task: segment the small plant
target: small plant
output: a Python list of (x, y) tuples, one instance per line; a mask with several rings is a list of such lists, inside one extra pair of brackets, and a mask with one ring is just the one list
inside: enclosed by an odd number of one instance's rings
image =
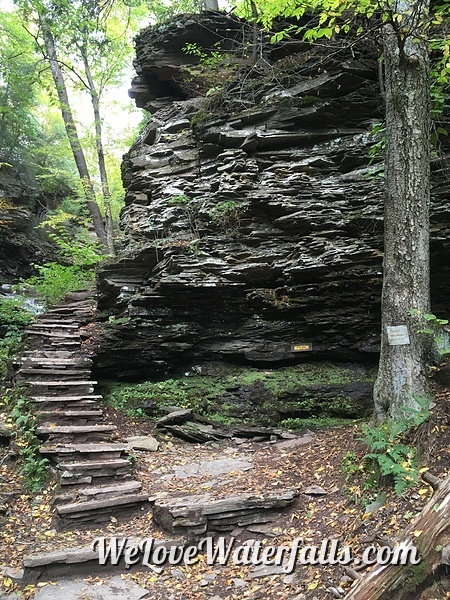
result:
[(216, 68), (222, 63), (229, 59), (230, 55), (219, 50), (221, 42), (219, 41), (214, 44), (215, 49), (208, 52), (205, 52), (197, 43), (186, 43), (182, 49), (185, 54), (199, 57), (199, 64), (208, 67), (212, 70)]
[(167, 204), (170, 205), (185, 205), (189, 202), (190, 198), (186, 195), (184, 194), (180, 194), (182, 195), (177, 195), (173, 196), (167, 200)]
[(418, 309), (411, 309), (410, 314), (421, 316), (425, 322), (426, 326), (418, 330), (419, 333), (423, 333), (428, 335), (432, 335), (436, 344), (437, 350), (440, 355), (450, 354), (449, 339), (449, 333), (446, 328), (449, 323), (449, 319), (439, 319), (433, 314), (426, 313), (422, 314)]
[(362, 459), (364, 467), (364, 471), (372, 476), (374, 470), (380, 476), (393, 480), (396, 494), (401, 495), (405, 489), (415, 484), (418, 480), (419, 469), (415, 449), (404, 443), (405, 435), (413, 428), (418, 426), (427, 420), (429, 416), (428, 403), (428, 398), (415, 398), (420, 408), (416, 411), (405, 410), (403, 419), (392, 421), (387, 421), (375, 427), (365, 425), (361, 428), (363, 435), (360, 439), (368, 446), (369, 451)]
[(345, 475), (345, 478), (347, 482), (353, 478), (356, 474), (362, 470), (363, 466), (361, 463), (360, 457), (354, 452), (349, 451), (345, 453), (342, 459), (342, 470)]
[(86, 268), (91, 267), (102, 261), (105, 257), (100, 248), (98, 243), (89, 237), (88, 228), (88, 221), (84, 218), (61, 212), (56, 212), (38, 226), (41, 228), (47, 228), (49, 231), (48, 235), (55, 243), (58, 249), (58, 253), (64, 263), (67, 264)]
[(208, 215), (210, 219), (210, 223), (214, 224), (223, 230), (229, 233), (235, 232), (239, 227), (241, 213), (248, 209), (249, 203), (247, 202), (243, 202), (239, 203), (233, 200), (220, 202), (210, 209), (208, 211)]
[(24, 298), (19, 297), (17, 298), (6, 298), (0, 299), (0, 380), (6, 378), (10, 370), (12, 357), (19, 351), (22, 340), (22, 331), (33, 321), (34, 317), (33, 313), (26, 308)]
[(30, 493), (37, 493), (42, 489), (49, 479), (49, 470), (50, 462), (39, 453), (41, 443), (34, 433), (36, 424), (35, 418), (29, 409), (28, 398), (19, 390), (9, 390), (3, 395), (1, 407), (7, 415), (7, 419), (15, 425), (15, 442), (19, 449), (19, 465), (22, 473), (25, 477), (26, 481), (26, 486)]
[(69, 292), (83, 289), (87, 289), (94, 283), (95, 273), (92, 269), (85, 269), (76, 265), (65, 265), (55, 262), (50, 262), (43, 265), (34, 265), (39, 274), (28, 278), (23, 284), (34, 289), (38, 295), (44, 298), (48, 304), (53, 304), (60, 300)]

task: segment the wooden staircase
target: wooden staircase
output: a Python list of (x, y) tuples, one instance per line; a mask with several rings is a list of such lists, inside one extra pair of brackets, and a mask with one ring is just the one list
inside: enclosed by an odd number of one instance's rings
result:
[(81, 329), (91, 321), (94, 309), (94, 300), (85, 292), (70, 295), (64, 304), (55, 307), (37, 319), (27, 330), (26, 349), (16, 361), (18, 383), (25, 386), (39, 420), (36, 434), (44, 441), (39, 451), (53, 463), (58, 474), (59, 490), (54, 499), (57, 525), (62, 528), (86, 527), (109, 520), (111, 516), (125, 515), (149, 502), (148, 495), (141, 493), (141, 484), (133, 478), (132, 465), (127, 455), (128, 445), (112, 441), (110, 437), (117, 427), (104, 422), (103, 413), (98, 403), (103, 397), (95, 393), (96, 382), (91, 379), (92, 359), (82, 351), (82, 342), (86, 337)]

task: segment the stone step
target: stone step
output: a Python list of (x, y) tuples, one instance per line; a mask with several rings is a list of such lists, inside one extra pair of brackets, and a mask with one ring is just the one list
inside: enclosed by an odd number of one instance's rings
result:
[(72, 340), (66, 340), (50, 338), (38, 337), (33, 337), (33, 339), (28, 339), (27, 342), (28, 347), (42, 350), (50, 352), (58, 350), (60, 351), (63, 350), (69, 352), (74, 352), (80, 349), (81, 341), (81, 337), (78, 341)]
[(129, 460), (125, 459), (117, 458), (115, 459), (108, 459), (93, 461), (85, 461), (61, 462), (57, 467), (60, 472), (59, 482), (62, 486), (88, 484), (92, 484), (96, 485), (104, 482), (131, 479), (132, 466)]
[(39, 337), (41, 338), (34, 338), (33, 340), (29, 340), (28, 343), (37, 344), (39, 345), (35, 348), (40, 348), (45, 350), (64, 349), (68, 351), (74, 351), (78, 349), (80, 345), (81, 341), (81, 337), (79, 335), (76, 340), (66, 339), (53, 337), (43, 336)]
[(59, 386), (70, 387), (81, 385), (88, 385), (93, 386), (97, 385), (97, 381), (82, 380), (56, 381), (45, 381), (40, 380), (36, 381), (33, 381), (31, 385), (36, 386), (61, 387)]
[(74, 503), (78, 501), (84, 502), (85, 501), (95, 499), (105, 499), (138, 492), (142, 489), (142, 484), (135, 480), (103, 485), (76, 488), (66, 493), (58, 495), (54, 499), (54, 503), (58, 505), (65, 504)]
[(209, 531), (231, 531), (236, 527), (244, 527), (251, 523), (266, 523), (280, 516), (276, 511), (290, 506), (298, 495), (300, 490), (296, 489), (275, 490), (259, 493), (236, 494), (228, 497), (216, 499), (207, 494), (165, 498), (155, 498), (153, 513), (154, 522), (167, 531), (179, 533), (189, 536), (203, 534)]
[(49, 310), (46, 314), (50, 317), (59, 316), (65, 318), (72, 318), (73, 320), (77, 319), (81, 316), (88, 318), (90, 316), (92, 305), (87, 303), (82, 304), (80, 303), (79, 305), (59, 306)]
[(65, 471), (76, 472), (81, 471), (83, 472), (105, 468), (106, 469), (119, 469), (132, 465), (128, 459), (117, 458), (119, 459), (109, 459), (90, 461), (80, 461), (60, 462), (58, 466), (58, 470)]
[(56, 511), (59, 516), (68, 517), (72, 519), (76, 519), (86, 517), (86, 513), (92, 513), (100, 511), (104, 512), (105, 520), (109, 520), (110, 516), (110, 510), (105, 509), (112, 509), (119, 506), (124, 507), (128, 505), (134, 505), (139, 503), (148, 502), (149, 498), (148, 494), (127, 494), (105, 499), (93, 500), (76, 503), (57, 506)]
[(68, 330), (78, 329), (80, 325), (73, 323), (68, 323), (56, 321), (57, 322), (49, 322), (42, 319), (39, 319), (27, 327), (27, 331), (36, 329), (40, 329), (57, 330), (57, 329)]
[(74, 434), (97, 433), (111, 433), (117, 430), (117, 427), (113, 425), (59, 425), (47, 424), (36, 428), (37, 435), (50, 434)]
[(60, 418), (62, 417), (69, 418), (86, 417), (84, 418), (95, 417), (103, 417), (103, 410), (56, 410), (50, 411), (44, 410), (40, 410), (35, 413), (42, 417), (45, 417), (51, 421), (56, 418)]
[(27, 336), (39, 336), (47, 338), (51, 340), (61, 340), (65, 342), (66, 340), (70, 341), (71, 340), (80, 340), (80, 333), (70, 333), (64, 332), (50, 331), (39, 329), (34, 330), (27, 330)]
[(77, 359), (79, 360), (83, 358), (78, 356), (73, 352), (64, 350), (42, 350), (36, 349), (34, 350), (28, 350), (21, 353), (20, 357), (33, 358), (48, 358), (53, 360), (56, 359)]
[(81, 327), (79, 322), (68, 317), (67, 316), (63, 318), (57, 316), (51, 317), (46, 316), (47, 312), (43, 316), (38, 318), (32, 325), (37, 324), (42, 324), (45, 326), (49, 325), (53, 325), (57, 326), (61, 324), (63, 326), (68, 325), (77, 327)]
[(128, 444), (116, 443), (106, 443), (96, 444), (92, 443), (84, 444), (51, 444), (47, 443), (40, 447), (40, 453), (47, 456), (54, 456), (61, 459), (64, 462), (79, 461), (82, 459), (87, 461), (91, 460), (96, 461), (100, 459), (120, 458), (123, 453), (130, 450)]
[(14, 360), (14, 364), (23, 368), (41, 368), (46, 370), (56, 368), (62, 369), (71, 368), (88, 368), (92, 363), (91, 359), (72, 358), (68, 359), (54, 358), (24, 357), (26, 358)]
[(60, 403), (65, 404), (72, 403), (83, 404), (83, 405), (96, 403), (104, 399), (101, 395), (91, 394), (80, 394), (82, 395), (60, 396), (33, 396), (29, 399), (33, 403), (39, 404), (52, 403)]
[(31, 380), (27, 382), (27, 387), (29, 388), (32, 395), (44, 395), (43, 392), (47, 391), (51, 395), (56, 395), (60, 396), (64, 395), (64, 392), (71, 393), (75, 392), (79, 395), (93, 394), (94, 390), (94, 386), (98, 383), (95, 381), (84, 380), (70, 381), (65, 381), (51, 380), (47, 381), (35, 380)]
[(34, 368), (30, 367), (20, 368), (18, 372), (18, 375), (23, 378), (43, 376), (48, 377), (58, 377), (60, 381), (62, 376), (69, 376), (86, 377), (88, 380), (91, 375), (91, 371), (84, 368), (81, 365), (79, 369), (69, 368), (64, 369), (44, 368)]
[(40, 422), (49, 422), (66, 426), (73, 425), (75, 426), (101, 424), (103, 422), (104, 416), (102, 410), (91, 410), (88, 407), (84, 409), (54, 410), (39, 410), (35, 412)]

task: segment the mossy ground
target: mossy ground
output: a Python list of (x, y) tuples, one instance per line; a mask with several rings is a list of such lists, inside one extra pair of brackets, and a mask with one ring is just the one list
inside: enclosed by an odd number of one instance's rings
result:
[(372, 382), (375, 375), (375, 369), (352, 364), (310, 363), (271, 370), (266, 370), (220, 363), (210, 363), (200, 366), (194, 366), (183, 373), (165, 380), (128, 383), (107, 381), (103, 383), (103, 393), (107, 404), (132, 416), (144, 416), (143, 406), (149, 404), (154, 407), (155, 416), (159, 414), (159, 407), (165, 405), (193, 408), (195, 412), (224, 423), (247, 422), (258, 424), (279, 424), (294, 429), (315, 426), (329, 426), (342, 422), (342, 417), (354, 416), (350, 401), (345, 395), (339, 394), (320, 409), (316, 400), (304, 392), (301, 398), (289, 402), (306, 413), (302, 418), (283, 419), (279, 411), (286, 403), (282, 395), (319, 384), (336, 385), (359, 382)]

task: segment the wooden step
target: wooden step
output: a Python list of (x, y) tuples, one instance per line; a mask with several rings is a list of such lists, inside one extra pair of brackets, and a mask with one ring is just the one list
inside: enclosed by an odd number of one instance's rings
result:
[[(148, 502), (149, 498), (148, 494), (129, 494), (113, 497), (114, 498), (87, 501), (71, 504), (57, 506), (56, 511), (61, 516), (68, 516), (76, 518), (84, 513), (94, 511), (100, 511), (105, 512), (105, 509), (110, 509), (118, 506), (122, 506), (140, 503), (143, 502)], [(106, 514), (106, 519), (109, 519), (109, 514)]]
[(47, 434), (72, 434), (95, 433), (110, 433), (117, 430), (117, 426), (112, 425), (58, 425), (48, 424), (36, 428), (36, 432), (38, 435)]

